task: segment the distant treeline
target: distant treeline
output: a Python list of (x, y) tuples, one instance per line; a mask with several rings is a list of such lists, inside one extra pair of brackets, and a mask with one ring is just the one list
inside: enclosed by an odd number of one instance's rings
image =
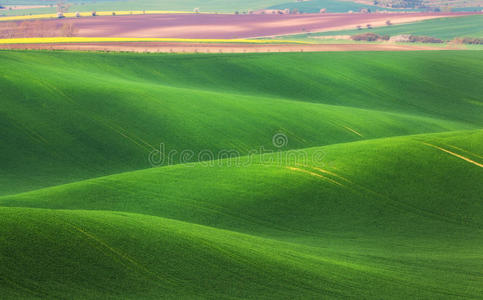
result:
[[(398, 35), (400, 36), (395, 36), (393, 41), (398, 42), (424, 43), (443, 43), (443, 40), (436, 38), (427, 36), (405, 35)], [(357, 41), (387, 41), (392, 39), (389, 35), (381, 35), (374, 33), (365, 33), (361, 34), (353, 35), (352, 34), (351, 39)]]
[[(421, 36), (405, 34), (406, 35), (399, 35), (391, 37), (388, 35), (382, 35), (375, 33), (363, 33), (361, 34), (352, 35), (351, 39), (355, 41), (367, 41), (371, 42), (378, 41), (388, 41), (390, 40), (394, 42), (424, 43), (442, 43), (445, 42), (441, 39), (429, 36)], [(479, 38), (460, 37), (452, 40), (451, 42), (461, 44), (468, 44), (479, 45), (483, 44), (483, 39)]]

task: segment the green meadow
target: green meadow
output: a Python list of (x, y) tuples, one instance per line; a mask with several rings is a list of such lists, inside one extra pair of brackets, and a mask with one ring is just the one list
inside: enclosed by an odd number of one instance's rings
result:
[[(274, 299), (315, 298), (445, 299), (478, 298), (483, 292), (483, 168), (483, 51), (363, 52), (240, 54), (157, 54), (52, 52), (44, 51), (0, 51), (0, 65), (0, 287), (2, 297), (16, 299), (51, 299), (270, 298)], [(165, 158), (153, 164), (153, 153)]]
[[(328, 12), (346, 12), (350, 10), (357, 11), (363, 8), (381, 9), (379, 7), (361, 4), (355, 2), (343, 0), (315, 0), (303, 2), (290, 2), (286, 0), (232, 0), (228, 1), (224, 0), (179, 0), (175, 1), (165, 0), (87, 0), (81, 1), (79, 0), (69, 1), (70, 6), (69, 11), (73, 12), (78, 11), (82, 12), (95, 10), (98, 11), (107, 11), (130, 10), (136, 11), (143, 10), (186, 11), (191, 12), (196, 8), (199, 8), (201, 12), (216, 12), (233, 13), (236, 11), (244, 11), (264, 9), (297, 9), (302, 12), (307, 13), (318, 13), (321, 8), (326, 8)], [(0, 1), (0, 5), (46, 5), (53, 4), (53, 7), (49, 7), (17, 10), (0, 10), (0, 15), (18, 15), (48, 13), (56, 13), (56, 1), (47, 2), (40, 0), (9, 0), (5, 2)]]
[[(375, 11), (382, 8), (377, 6), (364, 4), (350, 1), (330, 0), (312, 0), (310, 1), (285, 1), (282, 3), (274, 5), (269, 8), (274, 9), (285, 9), (287, 8), (292, 10), (295, 9), (303, 13), (319, 13), (321, 9), (326, 9), (326, 12), (331, 13), (346, 13), (350, 11), (356, 12), (362, 9), (371, 9)], [(392, 10), (391, 8), (386, 10)]]
[[(70, 6), (69, 10), (72, 12), (79, 11), (89, 11), (93, 10), (102, 11), (135, 10), (135, 11), (144, 10), (184, 11), (192, 12), (195, 8), (199, 8), (203, 12), (225, 12), (234, 13), (235, 11), (264, 9), (268, 7), (286, 2), (286, 0), (232, 0), (228, 1), (224, 0), (178, 0), (176, 1), (164, 0), (101, 0), (97, 1), (93, 0), (74, 0), (69, 2)], [(0, 1), (0, 5), (46, 5), (53, 4), (54, 7), (40, 8), (23, 10), (1, 10), (0, 14), (11, 15), (17, 15), (45, 13), (56, 13), (55, 5), (58, 3), (56, 1), (47, 2), (40, 0), (9, 0), (7, 1)]]

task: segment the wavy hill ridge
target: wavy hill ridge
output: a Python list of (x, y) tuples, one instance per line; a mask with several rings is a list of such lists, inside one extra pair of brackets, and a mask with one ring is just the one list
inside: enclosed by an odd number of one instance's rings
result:
[(148, 155), (162, 143), (170, 150), (182, 151), (187, 149), (197, 152), (208, 148), (216, 154), (223, 150), (236, 150), (241, 156), (261, 147), (273, 150), (272, 135), (282, 131), (288, 136), (289, 142), (286, 149), (304, 148), (365, 139), (422, 133), (481, 128), (482, 107), (477, 95), (483, 91), (476, 81), (482, 70), (479, 52), (447, 53), (434, 64), (435, 58), (424, 53), (387, 55), (383, 53), (349, 54), (342, 55), (338, 53), (209, 56), (201, 55), (163, 55), (20, 52), (3, 52), (0, 56), (2, 96), (0, 137), (5, 143), (0, 155), (3, 165), (0, 183), (0, 194), (11, 194), (79, 180), (149, 167)]
[[(482, 130), (464, 132), (422, 135), (357, 142), (296, 151), (312, 153), (323, 150), (323, 161), (277, 161), (281, 154), (266, 155), (240, 167), (227, 160), (208, 166), (202, 163), (164, 167), (127, 173), (0, 198), (2, 238), (9, 241), (1, 252), (16, 255), (16, 265), (2, 264), (0, 271), (11, 279), (3, 284), (8, 292), (15, 293), (11, 281), (27, 287), (33, 282), (45, 288), (37, 290), (38, 296), (61, 295), (71, 289), (83, 291), (78, 297), (117, 293), (101, 287), (108, 286), (125, 296), (135, 298), (143, 287), (154, 293), (142, 295), (191, 296), (276, 297), (287, 298), (295, 296), (314, 297), (322, 295), (332, 298), (362, 296), (381, 296), (394, 298), (439, 296), (474, 297), (482, 292), (478, 282), (482, 277), (481, 270), (482, 207), (480, 202), (482, 171)], [(45, 269), (46, 255), (55, 255), (57, 263)], [(54, 276), (49, 280), (57, 286), (43, 286), (43, 275)], [(57, 267), (62, 267), (67, 279), (54, 275)], [(109, 270), (119, 277), (114, 279), (105, 274)], [(48, 237), (55, 231), (55, 241)], [(34, 264), (25, 271), (24, 264)], [(84, 276), (91, 278), (86, 282), (80, 280)], [(29, 291), (20, 292), (15, 292), (29, 296)], [(445, 187), (437, 182), (448, 182)], [(78, 281), (79, 287), (70, 286)]]
[[(424, 217), (434, 217), (440, 221), (480, 228), (483, 224), (479, 214), (479, 186), (476, 182), (481, 179), (481, 139), (483, 132), (478, 130), (381, 139), (284, 152), (267, 155), (155, 168), (119, 174), (15, 195), (0, 197), (0, 205), (5, 206), (23, 206), (41, 208), (111, 210), (147, 214), (233, 230), (242, 228), (251, 233), (268, 228), (287, 230), (293, 229), (315, 234), (328, 232), (333, 224), (336, 231), (348, 224), (354, 226), (359, 222), (375, 222), (379, 212), (366, 207), (358, 218), (358, 212), (368, 200), (387, 203), (388, 210), (403, 210)], [(323, 217), (319, 213), (328, 208), (342, 211)], [(354, 215), (347, 216), (348, 223), (339, 221), (344, 211)], [(452, 184), (445, 187), (436, 183), (450, 180)], [(360, 228), (377, 228), (376, 224), (365, 224)], [(344, 200), (343, 205), (333, 203), (334, 199)], [(382, 219), (381, 223), (385, 223), (384, 215), (379, 215)], [(461, 187), (454, 190), (454, 185)]]
[[(477, 298), (483, 293), (483, 201), (483, 123), (482, 88), (483, 62), (481, 52), (347, 53), (321, 53), (242, 55), (164, 55), (109, 53), (30, 52), (0, 51), (0, 219), (0, 298), (29, 299), (129, 299), (190, 298), (255, 299), (334, 298), (434, 299)], [(149, 161), (162, 142), (167, 152), (175, 149), (179, 155), (153, 169)], [(216, 160), (224, 150), (234, 150), (234, 156)], [(182, 160), (180, 151), (191, 150), (195, 156)], [(204, 150), (210, 150), (214, 156), (196, 157)]]

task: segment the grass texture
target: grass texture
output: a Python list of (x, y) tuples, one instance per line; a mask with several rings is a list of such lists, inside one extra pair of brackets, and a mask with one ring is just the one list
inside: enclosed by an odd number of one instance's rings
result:
[[(1, 51), (0, 56), (0, 141), (0, 288), (3, 297), (15, 299), (67, 298), (71, 299), (250, 298), (264, 299), (325, 298), (445, 299), (478, 298), (483, 292), (483, 202), (483, 160), (482, 51), (257, 54), (195, 55), (26, 51)], [(166, 151), (179, 151), (173, 159), (152, 169), (148, 159), (162, 142)], [(183, 149), (197, 153), (209, 150), (215, 157), (180, 157)], [(216, 159), (225, 150), (235, 150), (236, 156)], [(273, 139), (275, 134), (286, 138), (281, 148)]]

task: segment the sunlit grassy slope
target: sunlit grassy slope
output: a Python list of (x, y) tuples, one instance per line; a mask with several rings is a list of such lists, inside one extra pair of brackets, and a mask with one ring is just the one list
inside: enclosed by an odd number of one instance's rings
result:
[[(482, 52), (329, 53), (198, 55), (1, 51), (0, 62), (0, 299), (174, 299), (185, 298), (228, 299), (232, 298), (309, 299), (332, 298), (430, 299), (477, 298), (483, 293), (483, 159)], [(166, 151), (177, 150), (170, 163), (153, 169), (147, 159), (162, 142)], [(195, 155), (208, 149), (216, 156), (226, 150), (235, 150), (238, 157), (220, 160)], [(274, 147), (272, 136), (283, 133), (289, 141), (281, 148)], [(182, 150), (193, 150), (194, 156), (181, 160)]]
[[(0, 154), (0, 194), (10, 194), (100, 176), (150, 167), (147, 156), (163, 142), (167, 151), (193, 150), (196, 154), (207, 148), (217, 154), (223, 150), (236, 150), (241, 156), (262, 148), (273, 151), (272, 136), (282, 131), (289, 140), (284, 150), (311, 147), (374, 138), (423, 133), (481, 128), (483, 108), (481, 104), (483, 63), (481, 52), (393, 53), (325, 53), (242, 55), (177, 55), (107, 54), (56, 52), (8, 52), (0, 52), (0, 85), (2, 90), (0, 110), (0, 136), (2, 143)], [(174, 155), (171, 162), (180, 163), (180, 155)], [(198, 161), (197, 155), (187, 161)]]
[[(359, 297), (406, 298), (476, 298), (482, 293), (483, 208), (481, 198), (483, 130), (379, 139), (300, 150), (294, 153), (307, 153), (306, 160), (285, 160), (282, 153), (253, 158), (249, 164), (241, 164), (249, 158), (241, 158), (237, 167), (230, 161), (213, 162), (211, 167), (203, 163), (172, 166), (126, 173), (17, 195), (0, 197), (0, 241), (2, 289), (8, 296), (71, 297), (85, 298), (121, 296), (125, 298), (194, 297), (292, 298), (296, 297), (329, 298)], [(313, 153), (325, 153), (314, 159)]]

